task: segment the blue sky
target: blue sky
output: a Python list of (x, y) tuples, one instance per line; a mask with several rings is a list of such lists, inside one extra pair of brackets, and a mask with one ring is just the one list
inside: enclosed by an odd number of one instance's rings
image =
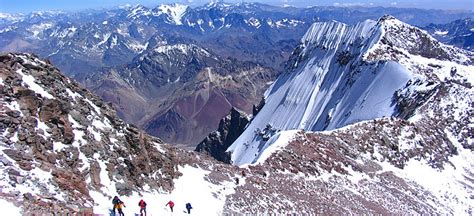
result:
[[(134, 5), (138, 3), (148, 6), (155, 6), (161, 3), (170, 3), (175, 2), (187, 4), (193, 6), (202, 5), (210, 1), (208, 0), (0, 0), (0, 12), (15, 13), (27, 13), (32, 11), (47, 10), (80, 10), (90, 8), (109, 8), (121, 5), (130, 4)], [(455, 10), (459, 9), (470, 10), (474, 10), (474, 0), (253, 0), (226, 0), (226, 2), (259, 2), (277, 5), (286, 5), (284, 4), (300, 7), (328, 5), (335, 6), (351, 6), (356, 5), (361, 6), (410, 7), (436, 9), (444, 9)]]

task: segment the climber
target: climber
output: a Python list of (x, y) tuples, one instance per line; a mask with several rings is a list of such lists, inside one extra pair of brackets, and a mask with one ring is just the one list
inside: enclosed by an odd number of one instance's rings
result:
[(113, 207), (112, 212), (113, 210), (113, 215), (115, 215), (116, 211), (115, 211), (118, 206), (120, 202), (123, 202), (117, 197), (119, 196), (114, 196), (113, 200), (112, 201)]
[(174, 202), (170, 200), (165, 206), (168, 206), (168, 204), (171, 210), (171, 212), (173, 212)]
[(120, 201), (116, 208), (117, 208), (119, 215), (120, 216), (124, 216), (123, 210), (122, 209), (127, 206), (124, 205), (124, 202)]
[(142, 199), (141, 199), (138, 204), (140, 208), (140, 215), (142, 216), (146, 216), (147, 212), (146, 214), (146, 205), (147, 205), (145, 201)]
[(190, 203), (186, 203), (186, 205), (187, 213), (190, 214), (190, 209), (191, 211), (192, 207)]

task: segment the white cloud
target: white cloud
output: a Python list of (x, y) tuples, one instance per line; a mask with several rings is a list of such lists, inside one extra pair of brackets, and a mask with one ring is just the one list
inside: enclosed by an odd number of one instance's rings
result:
[(332, 6), (339, 7), (349, 7), (362, 6), (366, 6), (366, 3), (359, 2), (355, 2), (341, 3), (336, 2), (332, 4), (334, 5)]
[(395, 6), (399, 3), (395, 2), (391, 2), (390, 4), (391, 6)]

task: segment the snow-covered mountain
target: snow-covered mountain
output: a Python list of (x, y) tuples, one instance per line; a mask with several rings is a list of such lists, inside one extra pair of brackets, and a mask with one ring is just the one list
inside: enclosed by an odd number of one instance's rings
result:
[[(472, 83), (473, 53), (441, 44), (425, 32), (389, 16), (385, 16), (377, 21), (367, 21), (351, 26), (336, 21), (313, 24), (303, 38), (290, 63), (292, 68), (278, 79), (266, 93), (265, 99), (266, 103), (259, 114), (255, 117), (241, 136), (228, 149), (232, 154), (233, 163), (239, 165), (255, 163), (278, 138), (282, 132), (277, 131), (297, 130), (316, 131), (332, 130), (362, 121), (392, 116), (413, 119), (413, 115), (422, 106), (432, 99), (432, 95), (439, 91), (439, 87), (452, 78), (464, 83)], [(466, 107), (473, 97), (466, 98)], [(463, 104), (459, 112), (466, 112)]]
[[(209, 132), (216, 128), (220, 119), (226, 115), (232, 106), (249, 113), (252, 103), (256, 103), (262, 95), (258, 95), (266, 88), (268, 79), (285, 70), (285, 64), (300, 39), (314, 21), (336, 20), (351, 23), (371, 18), (375, 19), (386, 13), (394, 14), (402, 20), (414, 24), (441, 23), (472, 16), (470, 12), (452, 12), (432, 10), (390, 8), (354, 8), (320, 7), (305, 8), (279, 7), (256, 3), (242, 3), (232, 4), (216, 2), (199, 7), (193, 8), (178, 4), (163, 4), (156, 7), (146, 7), (141, 5), (103, 10), (89, 10), (77, 12), (46, 11), (22, 15), (5, 25), (0, 25), (0, 51), (8, 52), (12, 51), (31, 52), (48, 59), (69, 76), (79, 81), (116, 106), (124, 120), (140, 126), (155, 135), (159, 135), (168, 141), (195, 145)], [(199, 51), (186, 53), (187, 57), (172, 52), (166, 53), (168, 59), (176, 58), (175, 63), (195, 58), (188, 66), (198, 66), (185, 73), (187, 79), (176, 71), (179, 67), (145, 61), (136, 61), (141, 57), (153, 52), (159, 44), (165, 41), (174, 44), (193, 44), (211, 53), (230, 69), (229, 62), (238, 65), (227, 76), (240, 78), (227, 84), (227, 78), (221, 77), (219, 88), (225, 85), (237, 86), (238, 93), (202, 88), (199, 94), (190, 97), (191, 86), (196, 87), (207, 79), (200, 71), (203, 64), (197, 61), (201, 58)], [(165, 89), (180, 76), (180, 85), (186, 80), (187, 91), (179, 89), (173, 94), (181, 98), (171, 98), (161, 92), (141, 91), (144, 87), (133, 83), (141, 83), (144, 75), (149, 77), (157, 74), (169, 76), (170, 82), (162, 77), (152, 77), (149, 89)], [(216, 115), (204, 118), (197, 107), (191, 113), (170, 108), (177, 101), (181, 101), (180, 107), (193, 107), (201, 96), (207, 101), (214, 101), (206, 99), (218, 98), (218, 102), (212, 106)], [(248, 72), (248, 65), (259, 67), (270, 74), (258, 75), (254, 69), (251, 81), (244, 79), (244, 71)], [(124, 78), (133, 85), (123, 85), (111, 71), (123, 70), (124, 73), (133, 73)], [(111, 81), (105, 83), (110, 85), (88, 85), (88, 77), (94, 77), (95, 81)], [(193, 122), (182, 121), (184, 112)], [(147, 72), (143, 74), (141, 69), (135, 69), (142, 63)], [(120, 94), (115, 95), (108, 90), (119, 89)], [(206, 118), (213, 118), (203, 126), (196, 122), (204, 123)], [(153, 95), (152, 103), (146, 95)], [(157, 108), (159, 102), (168, 102)], [(250, 97), (240, 97), (250, 92)], [(3, 17), (15, 17), (12, 15), (3, 15)]]

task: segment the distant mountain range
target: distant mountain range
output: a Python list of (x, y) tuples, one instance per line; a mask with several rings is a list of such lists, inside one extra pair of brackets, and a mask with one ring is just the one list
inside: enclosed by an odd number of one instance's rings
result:
[(444, 43), (453, 45), (462, 48), (469, 50), (474, 51), (474, 18), (467, 18), (458, 20), (445, 24), (431, 24), (423, 28), (426, 30), (438, 40)]
[[(26, 15), (0, 14), (0, 51), (17, 51), (32, 52), (49, 59), (66, 74), (94, 91), (117, 108), (120, 116), (153, 134), (162, 137), (166, 142), (195, 145), (217, 126), (219, 121), (233, 106), (250, 114), (253, 104), (257, 104), (268, 86), (282, 71), (291, 66), (286, 64), (294, 49), (298, 46), (300, 39), (313, 22), (335, 20), (351, 24), (369, 19), (376, 19), (385, 14), (391, 14), (401, 20), (414, 25), (425, 26), (431, 23), (442, 24), (473, 16), (473, 12), (453, 12), (449, 11), (375, 7), (371, 8), (355, 7), (315, 7), (307, 8), (279, 7), (256, 3), (229, 4), (220, 2), (193, 8), (178, 4), (163, 4), (151, 9), (141, 5), (107, 10), (88, 10), (80, 12), (37, 12)], [(214, 113), (209, 118), (207, 112)]]

